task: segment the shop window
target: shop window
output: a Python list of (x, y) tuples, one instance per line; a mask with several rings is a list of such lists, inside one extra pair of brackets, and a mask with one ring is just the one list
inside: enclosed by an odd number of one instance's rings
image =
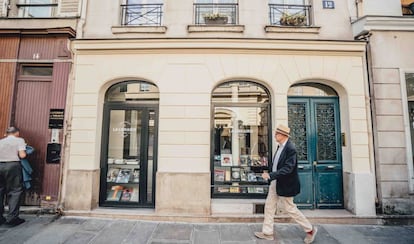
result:
[(152, 84), (146, 83), (125, 82), (119, 85), (111, 87), (108, 91), (106, 95), (106, 101), (110, 102), (114, 102), (139, 101), (144, 101), (149, 102), (153, 100), (156, 101), (159, 99), (159, 95), (158, 88)]
[(268, 168), (269, 155), (271, 154), (271, 133), (269, 93), (263, 86), (252, 82), (237, 81), (222, 84), (214, 89), (212, 98), (214, 118), (212, 164), (212, 193), (213, 197), (233, 197), (235, 196), (247, 198), (264, 197), (268, 191), (268, 184), (261, 176), (262, 172)]

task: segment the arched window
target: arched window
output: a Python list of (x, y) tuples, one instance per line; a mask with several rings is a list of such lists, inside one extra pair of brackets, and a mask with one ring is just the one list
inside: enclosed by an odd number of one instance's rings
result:
[(318, 83), (300, 83), (292, 86), (288, 91), (288, 96), (330, 96), (337, 97), (338, 95), (335, 90), (328, 86)]
[(232, 81), (221, 84), (214, 89), (212, 95), (213, 121), (212, 174), (212, 191), (213, 197), (233, 197), (236, 195), (242, 197), (263, 197), (267, 192), (267, 182), (261, 178), (261, 173), (267, 169), (271, 149), (270, 96), (268, 90), (263, 86), (253, 82), (245, 81)]

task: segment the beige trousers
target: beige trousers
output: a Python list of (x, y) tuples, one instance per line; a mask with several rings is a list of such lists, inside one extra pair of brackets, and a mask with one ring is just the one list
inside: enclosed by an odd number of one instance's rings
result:
[(268, 193), (265, 204), (264, 221), (262, 231), (264, 234), (271, 235), (273, 234), (274, 217), (278, 204), (284, 207), (285, 210), (290, 217), (303, 228), (305, 232), (312, 231), (312, 224), (308, 220), (297, 207), (293, 201), (293, 197), (284, 197), (276, 195), (276, 182), (274, 179), (270, 184)]

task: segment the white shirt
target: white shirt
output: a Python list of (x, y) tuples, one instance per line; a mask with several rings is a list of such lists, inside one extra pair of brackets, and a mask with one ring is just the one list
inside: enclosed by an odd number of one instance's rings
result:
[(276, 172), (277, 170), (278, 161), (279, 161), (281, 153), (283, 150), (288, 140), (287, 139), (284, 143), (280, 144), (279, 145), (277, 150), (273, 159), (273, 163), (272, 172)]
[(0, 140), (0, 162), (7, 162), (20, 161), (20, 159), (18, 155), (18, 152), (26, 149), (26, 144), (23, 138), (12, 136), (14, 135), (10, 135)]

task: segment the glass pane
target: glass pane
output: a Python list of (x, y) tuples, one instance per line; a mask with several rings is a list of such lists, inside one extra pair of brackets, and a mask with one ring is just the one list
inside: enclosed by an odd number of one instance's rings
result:
[(151, 99), (155, 101), (159, 99), (159, 95), (158, 88), (150, 83), (142, 82), (124, 82), (115, 85), (109, 88), (106, 95), (106, 101), (142, 101), (151, 102)]
[(309, 83), (305, 84), (301, 84), (295, 85), (289, 88), (288, 92), (288, 96), (338, 96), (335, 90), (325, 85), (316, 83)]
[(147, 179), (147, 201), (148, 203), (152, 203), (153, 195), (153, 188), (152, 190), (153, 184), (153, 180), (154, 166), (153, 162), (154, 158), (154, 151), (155, 131), (155, 125), (156, 115), (154, 110), (150, 110), (149, 113), (148, 134), (148, 158)]
[(134, 110), (110, 110), (110, 120), (108, 144), (108, 151), (107, 166), (108, 170), (107, 175), (107, 201), (126, 202), (139, 202), (140, 162), (141, 122), (142, 112)]
[(317, 125), (317, 161), (330, 160), (337, 160), (336, 136), (335, 113), (335, 109), (334, 104), (330, 103), (331, 104), (316, 104), (316, 112), (315, 110), (316, 115)]
[(51, 66), (46, 66), (48, 67), (42, 66), (22, 66), (22, 75), (31, 76), (50, 76), (51, 78), (53, 71), (53, 67)]
[(268, 131), (269, 125), (268, 121), (269, 113), (267, 105), (266, 107), (215, 107), (214, 134), (214, 193), (257, 193), (262, 194), (267, 192), (267, 182), (260, 176), (264, 169), (267, 169), (269, 153), (268, 148)]
[(269, 102), (269, 96), (265, 89), (261, 86), (257, 84), (250, 82), (245, 82), (241, 81), (239, 82), (235, 82), (225, 83), (214, 89), (213, 94), (212, 101), (215, 103), (250, 103), (255, 104), (260, 103), (264, 104)]
[(307, 127), (306, 118), (307, 108), (306, 103), (292, 103), (294, 102), (288, 104), (288, 123), (291, 129), (291, 139), (295, 144), (297, 149), (298, 161), (308, 161)]

